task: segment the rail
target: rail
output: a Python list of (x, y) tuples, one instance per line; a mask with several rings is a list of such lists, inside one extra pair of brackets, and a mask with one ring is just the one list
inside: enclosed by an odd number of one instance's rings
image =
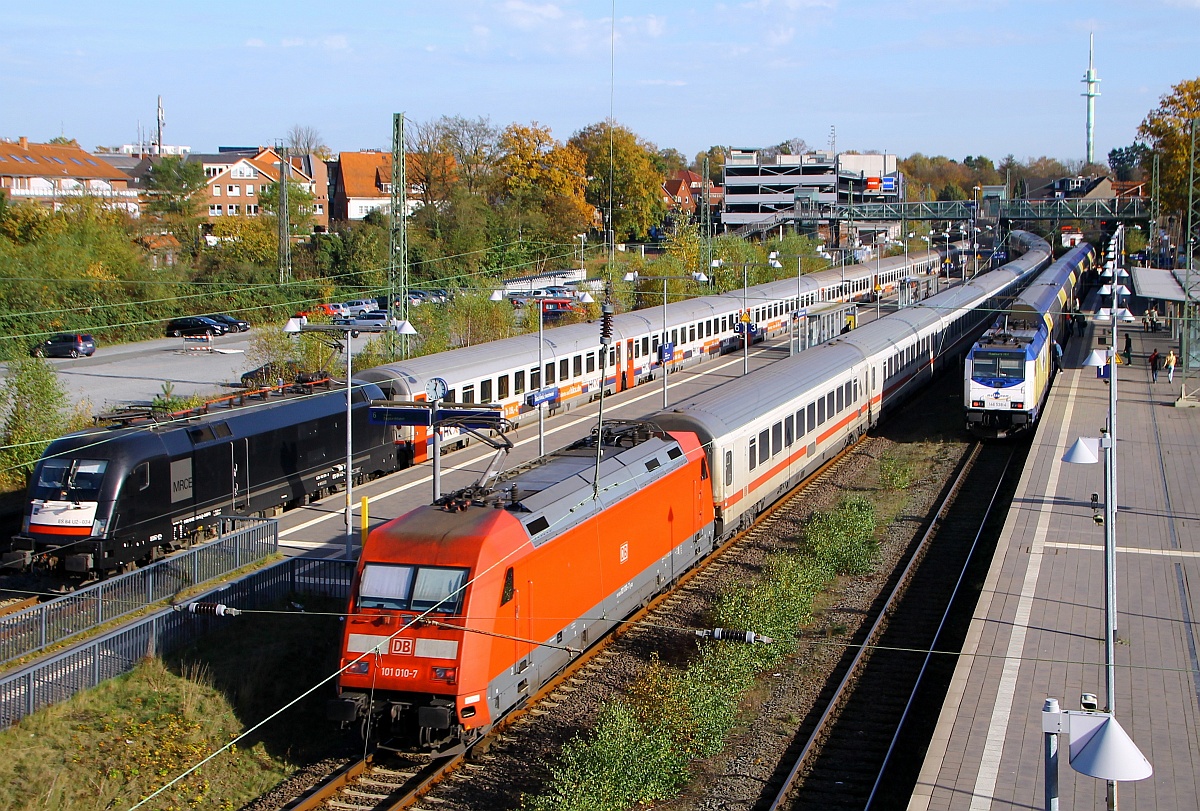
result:
[[(0, 728), (6, 728), (39, 710), (129, 671), (146, 656), (168, 653), (203, 636), (222, 619), (209, 615), (198, 615), (164, 608), (149, 616), (73, 647), (63, 652), (37, 661), (0, 679)], [(294, 595), (348, 596), (355, 561), (291, 558), (196, 596), (196, 600), (215, 601), (250, 609), (267, 606)]]
[(0, 665), (34, 654), (170, 597), (185, 588), (190, 588), (268, 557), (278, 551), (278, 521), (274, 519), (249, 519), (230, 516), (226, 521), (237, 529), (223, 533), (215, 540), (132, 572), (108, 579), (47, 602), (0, 618)]

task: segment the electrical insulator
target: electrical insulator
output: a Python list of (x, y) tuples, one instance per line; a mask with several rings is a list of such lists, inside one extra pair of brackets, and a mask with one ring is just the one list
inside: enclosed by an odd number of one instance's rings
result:
[(601, 345), (608, 346), (612, 343), (613, 333), (613, 317), (614, 309), (611, 303), (606, 302), (601, 309), (602, 314), (601, 323)]
[(748, 644), (773, 644), (775, 639), (755, 633), (754, 631), (744, 631), (719, 628), (694, 631), (698, 637), (720, 641), (742, 642)]
[(176, 605), (172, 607), (176, 611), (186, 611), (196, 614), (210, 614), (218, 616), (239, 616), (242, 612), (238, 609), (221, 604), (208, 603), (202, 602), (194, 602), (187, 605)]

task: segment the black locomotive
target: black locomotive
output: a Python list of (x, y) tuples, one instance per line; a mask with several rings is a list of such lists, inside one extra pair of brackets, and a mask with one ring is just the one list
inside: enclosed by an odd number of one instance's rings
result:
[[(164, 422), (133, 422), (114, 427), (100, 427), (64, 436), (51, 444), (35, 469), (21, 531), (14, 538), (10, 556), (75, 573), (109, 573), (126, 569), (202, 539), (224, 516), (267, 515), (304, 503), (344, 486), (346, 453), (346, 396), (344, 390), (311, 394)], [(387, 428), (369, 423), (368, 404), (384, 397), (376, 385), (355, 381), (352, 392), (353, 475), (357, 481), (397, 470), (397, 456)]]

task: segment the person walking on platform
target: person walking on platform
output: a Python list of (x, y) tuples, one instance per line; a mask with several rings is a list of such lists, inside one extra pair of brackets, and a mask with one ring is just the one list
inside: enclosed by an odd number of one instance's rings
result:
[(1126, 365), (1132, 365), (1132, 338), (1130, 332), (1125, 332), (1125, 341), (1124, 352)]
[(1157, 382), (1161, 359), (1156, 347), (1149, 356), (1148, 360), (1152, 376), (1152, 384)]
[(1177, 357), (1172, 348), (1164, 360), (1164, 368), (1167, 373), (1168, 381), (1169, 383), (1173, 383), (1173, 375), (1177, 361)]

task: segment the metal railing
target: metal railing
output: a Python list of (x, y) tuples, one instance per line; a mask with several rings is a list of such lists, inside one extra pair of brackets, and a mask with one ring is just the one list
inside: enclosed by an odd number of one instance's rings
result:
[(0, 618), (0, 664), (29, 655), (169, 598), (183, 589), (190, 588), (270, 556), (278, 550), (278, 521), (274, 519), (252, 519), (231, 517), (225, 520), (237, 528), (221, 534), (216, 540), (129, 573), (108, 579), (48, 602)]
[[(145, 657), (169, 653), (205, 635), (217, 624), (228, 623), (228, 619), (176, 611), (167, 607), (151, 615), (55, 655), (37, 661), (0, 679), (0, 728), (6, 728), (44, 707), (67, 699), (108, 679), (130, 671)], [(243, 609), (263, 608), (295, 595), (348, 596), (355, 561), (290, 558), (200, 595), (194, 599), (233, 605)]]

